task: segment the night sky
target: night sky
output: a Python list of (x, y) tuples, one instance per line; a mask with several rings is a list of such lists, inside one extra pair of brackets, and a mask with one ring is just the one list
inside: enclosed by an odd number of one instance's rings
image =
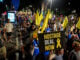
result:
[[(63, 9), (68, 11), (68, 10), (72, 11), (73, 10), (77, 10), (77, 13), (80, 13), (80, 11), (79, 0), (54, 0), (54, 1), (52, 5), (52, 9), (56, 8)], [(48, 2), (48, 0), (20, 0), (20, 6), (18, 10), (22, 10), (20, 9), (25, 8), (29, 6), (30, 5), (34, 6), (32, 7), (37, 9), (42, 7), (41, 6), (42, 2), (46, 3), (45, 4), (45, 6)], [(0, 3), (0, 13), (4, 12), (5, 11), (6, 11), (5, 5), (7, 4), (10, 9), (12, 5), (11, 4), (11, 0), (4, 0), (4, 2), (2, 3)]]

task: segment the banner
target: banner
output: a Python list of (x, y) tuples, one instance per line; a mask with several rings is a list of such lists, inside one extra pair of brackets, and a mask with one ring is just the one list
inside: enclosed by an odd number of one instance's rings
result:
[(46, 52), (44, 51), (54, 50), (62, 48), (66, 47), (65, 46), (65, 36), (64, 32), (52, 32), (48, 33), (44, 33), (38, 34), (39, 44), (40, 53), (41, 52)]
[(12, 4), (13, 4), (15, 10), (18, 10), (20, 4), (20, 0), (12, 0)]

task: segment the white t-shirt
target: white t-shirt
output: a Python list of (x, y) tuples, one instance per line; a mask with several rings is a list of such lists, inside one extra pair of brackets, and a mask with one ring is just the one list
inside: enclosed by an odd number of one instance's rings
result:
[(58, 25), (54, 24), (54, 31), (57, 31), (57, 26)]
[(13, 28), (13, 24), (11, 23), (6, 23), (4, 28), (6, 29), (6, 32), (12, 32)]

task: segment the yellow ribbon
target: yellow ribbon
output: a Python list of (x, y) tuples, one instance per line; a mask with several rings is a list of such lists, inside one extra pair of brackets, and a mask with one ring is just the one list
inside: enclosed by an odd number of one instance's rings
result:
[(57, 38), (57, 46), (55, 47), (60, 48), (61, 48), (60, 39), (61, 38)]

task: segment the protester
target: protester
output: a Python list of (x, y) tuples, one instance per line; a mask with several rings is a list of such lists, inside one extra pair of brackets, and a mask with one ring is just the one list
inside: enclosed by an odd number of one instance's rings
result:
[(8, 37), (8, 41), (11, 41), (11, 36), (13, 32), (13, 24), (9, 22), (11, 21), (8, 19), (7, 18), (7, 23), (6, 23), (4, 28), (6, 31)]
[(69, 59), (70, 60), (80, 60), (80, 45), (79, 47), (80, 44), (76, 43), (78, 42), (74, 42), (73, 45), (74, 49), (70, 52)]
[(3, 41), (7, 41), (6, 33), (4, 32), (6, 32), (4, 28), (4, 26), (5, 25), (1, 24), (1, 29), (0, 27), (2, 38), (5, 40)]
[(56, 54), (53, 53), (53, 50), (51, 50), (49, 56), (48, 60), (55, 60)]

